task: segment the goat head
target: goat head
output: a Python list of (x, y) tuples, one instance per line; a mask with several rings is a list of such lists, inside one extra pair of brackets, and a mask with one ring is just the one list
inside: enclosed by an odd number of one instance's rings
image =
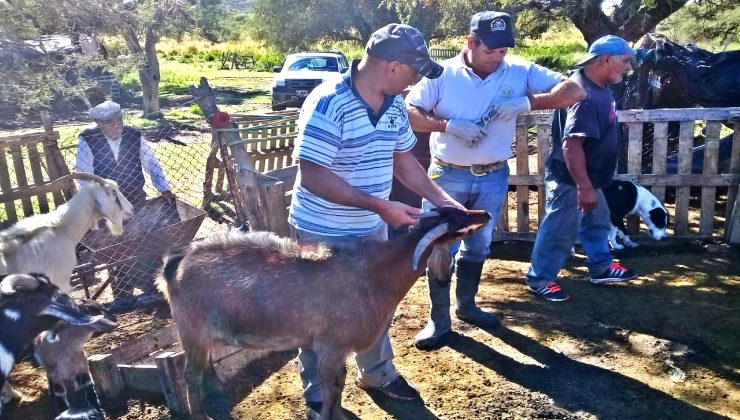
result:
[(112, 235), (117, 236), (123, 233), (123, 221), (133, 217), (134, 211), (132, 204), (125, 198), (114, 181), (107, 180), (105, 184), (94, 185), (94, 194), (101, 216), (106, 219), (107, 227)]
[(428, 230), (418, 243), (414, 252), (412, 266), (415, 271), (418, 269), (419, 261), (426, 248), (436, 242), (442, 242), (442, 246), (448, 246), (455, 242), (468, 236), (487, 225), (491, 219), (491, 215), (487, 212), (480, 210), (465, 210), (450, 206), (443, 206), (439, 208), (421, 215), (419, 221), (420, 229)]

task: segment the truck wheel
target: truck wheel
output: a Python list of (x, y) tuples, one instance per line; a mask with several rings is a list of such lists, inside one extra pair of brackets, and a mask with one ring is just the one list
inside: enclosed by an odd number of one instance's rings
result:
[(286, 109), (286, 106), (282, 105), (272, 105), (272, 110), (275, 111), (281, 111)]

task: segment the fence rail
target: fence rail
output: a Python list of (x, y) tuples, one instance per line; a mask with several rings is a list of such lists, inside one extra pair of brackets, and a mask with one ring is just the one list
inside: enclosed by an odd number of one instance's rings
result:
[(442, 60), (454, 57), (455, 56), (460, 53), (460, 49), (452, 49), (434, 48), (430, 48), (430, 55), (433, 60)]
[[(244, 200), (258, 201), (260, 210), (265, 214), (264, 228), (283, 233), (287, 230), (287, 210), (297, 169), (291, 155), (297, 133), (297, 110), (261, 115), (235, 115), (236, 128), (213, 130), (211, 139), (202, 139), (187, 145), (159, 144), (156, 148), (172, 188), (178, 198), (177, 206), (149, 208), (150, 214), (158, 218), (142, 215), (143, 224), (127, 226), (128, 236), (114, 243), (85, 238), (88, 256), (82, 255), (78, 275), (85, 286), (98, 285), (97, 296), (109, 284), (117, 286), (121, 293), (128, 293), (133, 285), (144, 292), (151, 285), (152, 261), (158, 260), (166, 245), (148, 237), (185, 241), (204, 236), (216, 230), (220, 215), (212, 213), (215, 207), (244, 218)], [(673, 215), (672, 237), (707, 238), (729, 237), (732, 243), (740, 243), (740, 212), (735, 212), (740, 180), (740, 108), (717, 108), (713, 109), (639, 110), (618, 111), (626, 135), (617, 178), (635, 180), (650, 189), (664, 201)], [(0, 227), (34, 214), (47, 212), (67, 201), (74, 192), (74, 185), (66, 177), (75, 160), (74, 149), (59, 149), (57, 132), (47, 126), (46, 132), (0, 138)], [(494, 235), (495, 240), (532, 239), (544, 214), (545, 191), (542, 179), (545, 160), (549, 153), (551, 114), (533, 113), (519, 116), (512, 144), (515, 157), (510, 160), (511, 173), (509, 198)], [(258, 175), (257, 196), (243, 197), (235, 175), (243, 170), (251, 170)], [(249, 161), (240, 166), (233, 155), (238, 148), (245, 148)], [(704, 146), (703, 161), (697, 166), (695, 147), (700, 143)], [(238, 140), (225, 141), (227, 131), (239, 132)], [(118, 296), (113, 290), (100, 298), (107, 299)], [(148, 195), (153, 198), (157, 193), (147, 184)], [(418, 147), (428, 154), (428, 149), (421, 140)], [(696, 135), (701, 127), (704, 135), (698, 141)], [(208, 213), (206, 220), (201, 209)]]
[[(620, 166), (627, 169), (615, 175), (617, 179), (633, 180), (650, 189), (673, 210), (674, 237), (721, 237), (728, 233), (740, 181), (740, 108), (700, 108), (690, 109), (625, 110), (617, 112), (626, 134), (625, 152), (620, 155)], [(545, 162), (550, 150), (551, 112), (524, 114), (518, 118), (513, 147), (515, 157), (510, 160), (511, 174), (509, 180), (512, 190), (509, 194), (507, 211), (503, 211), (494, 236), (495, 240), (522, 239), (533, 239), (539, 222), (544, 215), (545, 201), (545, 190), (542, 178)], [(295, 170), (290, 154), (297, 130), (295, 113), (284, 113), (279, 115), (253, 116), (239, 121), (238, 129), (257, 169), (275, 180), (282, 180), (285, 191), (283, 205), (288, 206)], [(720, 135), (723, 124), (733, 127), (731, 155), (721, 157), (730, 162), (725, 171), (720, 171)], [(695, 157), (695, 131), (700, 125), (704, 125), (704, 161), (701, 173), (692, 173), (692, 161)], [(666, 162), (677, 158), (677, 173), (668, 173)], [(644, 167), (645, 156), (652, 156), (650, 168)], [(635, 218), (628, 224), (633, 230), (639, 228)], [(671, 156), (669, 144), (677, 147), (676, 156)], [(718, 188), (722, 189), (722, 196), (717, 196)], [(675, 124), (679, 127), (677, 131), (672, 129)]]

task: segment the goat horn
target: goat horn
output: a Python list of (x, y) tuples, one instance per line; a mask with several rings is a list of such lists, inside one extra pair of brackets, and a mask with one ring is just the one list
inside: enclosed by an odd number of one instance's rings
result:
[(106, 184), (106, 179), (103, 178), (97, 175), (92, 174), (83, 172), (72, 172), (70, 175), (72, 179), (80, 180), (85, 181), (91, 181), (96, 182), (102, 185)]
[(418, 268), (419, 262), (421, 255), (430, 244), (437, 239), (449, 231), (449, 223), (444, 223), (432, 229), (425, 234), (421, 239), (415, 248), (413, 257), (412, 266), (415, 272)]
[(34, 290), (39, 286), (40, 282), (36, 277), (26, 274), (9, 274), (0, 283), (0, 293), (3, 295), (11, 295), (20, 290)]

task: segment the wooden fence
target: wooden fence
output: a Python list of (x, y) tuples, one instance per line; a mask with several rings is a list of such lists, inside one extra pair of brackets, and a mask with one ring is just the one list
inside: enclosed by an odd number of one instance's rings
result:
[(433, 60), (438, 61), (448, 59), (460, 54), (461, 49), (452, 49), (434, 48), (430, 48), (430, 55)]
[[(617, 179), (633, 180), (650, 189), (661, 200), (668, 200), (667, 206), (672, 214), (673, 237), (708, 238), (722, 237), (733, 231), (730, 225), (740, 217), (731, 218), (740, 180), (740, 108), (698, 108), (694, 109), (618, 110), (620, 120), (626, 133), (626, 152), (623, 157), (626, 172), (615, 175)], [(510, 190), (507, 211), (503, 212), (494, 237), (498, 240), (520, 239), (533, 240), (539, 221), (544, 216), (545, 192), (542, 175), (550, 147), (551, 113), (532, 113), (520, 116), (517, 121), (516, 136), (513, 144), (515, 157), (511, 159)], [(239, 132), (258, 170), (277, 182), (282, 181), (282, 206), (288, 205), (295, 174), (294, 163), (290, 156), (297, 129), (297, 112), (237, 118)], [(692, 173), (692, 152), (695, 134), (700, 124), (704, 126), (706, 148), (702, 174)], [(719, 171), (719, 141), (723, 123), (731, 127), (733, 137), (729, 168), (723, 172)], [(678, 124), (678, 168), (675, 174), (665, 173), (669, 154), (669, 144), (677, 141), (669, 137), (669, 123)], [(652, 154), (652, 171), (644, 174), (643, 162)], [(652, 128), (652, 138), (643, 138), (646, 128)], [(637, 220), (633, 219), (630, 224), (634, 230), (637, 226)], [(723, 189), (723, 195), (717, 196), (717, 188)], [(735, 230), (740, 237), (740, 226)]]
[(44, 132), (5, 137), (0, 139), (0, 204), (0, 229), (32, 214), (47, 213), (67, 201), (75, 192), (74, 182), (68, 177), (69, 171), (58, 146), (59, 133), (52, 130), (49, 124)]

